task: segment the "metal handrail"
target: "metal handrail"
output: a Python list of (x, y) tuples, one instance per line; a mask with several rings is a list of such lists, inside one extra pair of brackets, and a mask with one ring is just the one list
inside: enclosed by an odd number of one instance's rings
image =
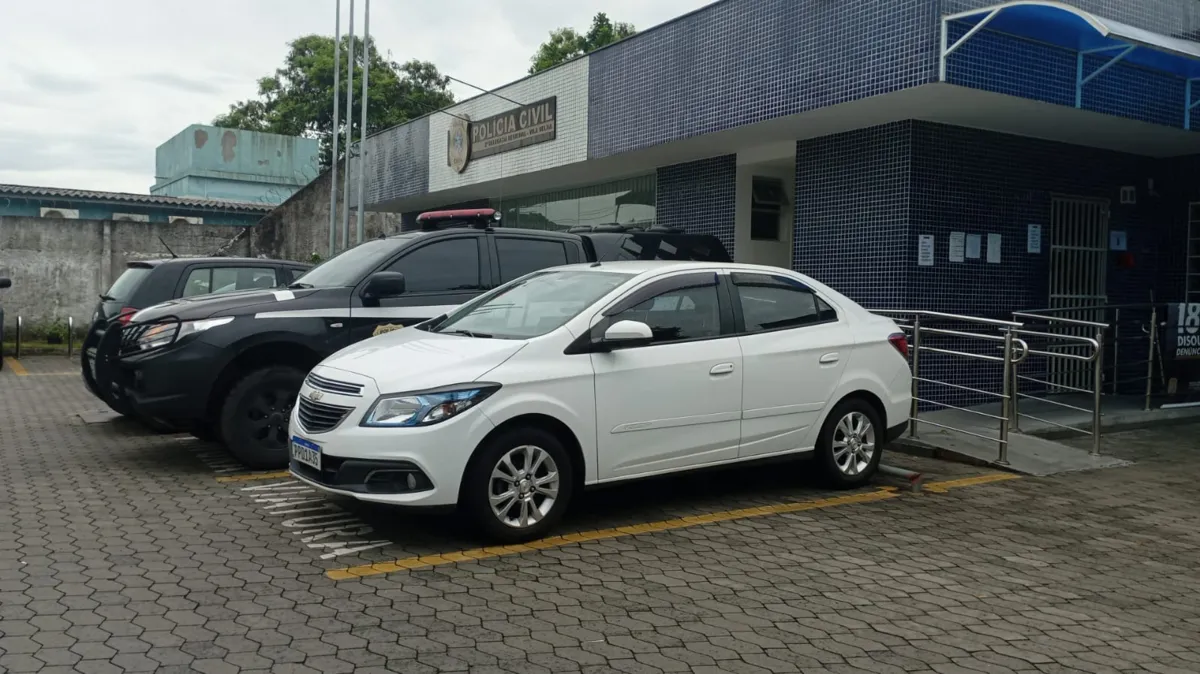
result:
[[(1021, 418), (1020, 403), (1022, 398), (1083, 412), (1091, 412), (1091, 431), (1076, 428), (1024, 413), (1026, 418), (1050, 425), (1081, 431), (1092, 436), (1091, 454), (1099, 456), (1102, 417), (1104, 334), (1111, 328), (1112, 324), (1093, 321), (1088, 321), (1032, 312), (1013, 312), (1014, 318), (1034, 319), (1051, 330), (1057, 326), (1069, 326), (1094, 329), (1094, 337), (1057, 333), (1023, 328), (1015, 330), (1016, 334), (1034, 339), (1062, 341), (1070, 344), (1047, 344), (1044, 349), (1033, 349), (1031, 353), (1045, 358), (1086, 363), (1092, 363), (1091, 372), (1092, 385), (1090, 389), (1022, 376), (1015, 363), (1012, 372), (1011, 389), (1013, 393), (1012, 426), (1019, 431)], [(1020, 381), (1036, 382), (1050, 389), (1090, 394), (1093, 398), (1093, 407), (1088, 409), (1020, 392)], [(1055, 350), (1056, 346), (1060, 348), (1077, 347), (1091, 347), (1083, 354)], [(1068, 308), (1047, 311), (1099, 311), (1107, 307), (1089, 308)], [(1114, 343), (1114, 362), (1117, 347)]]
[(20, 360), (21, 356), (22, 336), (23, 328), (23, 317), (18, 314), (16, 322), (16, 333), (15, 342), (14, 357), (16, 360)]
[[(921, 310), (879, 309), (871, 312), (890, 317), (911, 317), (911, 324), (904, 324), (897, 320), (898, 327), (911, 332), (912, 401), (910, 413), (909, 436), (918, 438), (918, 423), (996, 442), (998, 446), (998, 464), (1008, 464), (1008, 448), (1012, 406), (1015, 400), (1011, 386), (1015, 364), (1024, 360), (1031, 352), (1027, 342), (1016, 336), (1017, 330), (1023, 326), (1022, 322)], [(934, 353), (976, 360), (1003, 363), (1002, 389), (1000, 393), (922, 377), (921, 353)], [(1000, 399), (1001, 413), (997, 415), (920, 397), (919, 387), (922, 383), (942, 386)], [(999, 422), (998, 436), (994, 437), (921, 418), (919, 412), (921, 402), (982, 417)], [(978, 340), (989, 343), (1000, 342), (1001, 355), (997, 356), (932, 346), (923, 344), (923, 337), (937, 336)], [(928, 322), (941, 321), (970, 324), (997, 330), (999, 334), (969, 332), (947, 328), (937, 328), (922, 324), (922, 318)]]

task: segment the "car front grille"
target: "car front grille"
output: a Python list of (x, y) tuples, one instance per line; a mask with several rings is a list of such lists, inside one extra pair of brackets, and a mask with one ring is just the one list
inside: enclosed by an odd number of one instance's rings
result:
[(336, 394), (356, 397), (360, 396), (364, 387), (363, 385), (329, 379), (311, 373), (307, 376), (306, 383), (312, 388)]
[(327, 432), (337, 427), (352, 410), (353, 408), (331, 405), (313, 401), (306, 397), (300, 396), (298, 404), (298, 420), (304, 431), (315, 434)]
[(155, 324), (150, 323), (129, 324), (121, 328), (120, 337), (119, 355), (124, 356), (138, 351), (138, 341), (147, 330)]

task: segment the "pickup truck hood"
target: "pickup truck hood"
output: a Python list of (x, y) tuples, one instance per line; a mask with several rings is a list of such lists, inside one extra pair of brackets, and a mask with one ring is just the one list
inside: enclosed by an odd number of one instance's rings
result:
[(432, 333), (414, 328), (406, 328), (368, 339), (345, 348), (323, 361), (315, 370), (330, 368), (359, 375), (375, 381), (381, 393), (406, 392), (475, 381), (516, 354), (527, 343), (520, 340), (490, 339)]
[(321, 292), (320, 289), (287, 290), (282, 289), (250, 290), (175, 299), (152, 306), (137, 312), (130, 321), (137, 323), (150, 322), (173, 316), (183, 321), (204, 319), (217, 315), (238, 315), (269, 310), (262, 307), (269, 305), (271, 311), (282, 311), (299, 307), (294, 306), (315, 293)]

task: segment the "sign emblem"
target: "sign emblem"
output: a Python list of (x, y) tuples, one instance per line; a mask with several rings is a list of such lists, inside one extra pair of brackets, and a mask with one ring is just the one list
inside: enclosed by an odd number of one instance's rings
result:
[(471, 156), (470, 123), (466, 117), (462, 116), (464, 118), (455, 117), (451, 119), (448, 131), (448, 144), (447, 153), (448, 165), (455, 171), (459, 173), (464, 172), (470, 161)]
[(313, 390), (308, 395), (309, 399), (315, 402), (319, 401), (323, 398), (323, 394), (321, 391)]
[(380, 324), (375, 329), (372, 336), (377, 336), (401, 329), (406, 326), (402, 324)]

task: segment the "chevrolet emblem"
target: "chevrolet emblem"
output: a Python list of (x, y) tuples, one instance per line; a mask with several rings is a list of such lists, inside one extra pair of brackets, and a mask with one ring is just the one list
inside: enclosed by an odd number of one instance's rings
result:
[(323, 393), (317, 390), (313, 390), (308, 395), (309, 399), (315, 402), (320, 401), (323, 397)]

